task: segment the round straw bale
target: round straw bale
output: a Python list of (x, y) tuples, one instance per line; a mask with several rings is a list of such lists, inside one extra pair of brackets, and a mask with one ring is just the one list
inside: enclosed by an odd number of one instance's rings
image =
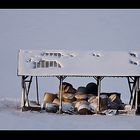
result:
[(68, 88), (67, 93), (75, 94), (77, 91), (75, 88), (71, 87), (69, 87), (69, 90)]
[(85, 100), (80, 100), (82, 101), (77, 101), (75, 104), (75, 108), (77, 108), (78, 109), (81, 104), (85, 104), (89, 105), (89, 103)]
[[(98, 105), (98, 97), (94, 97), (89, 100), (91, 108), (96, 111), (97, 111)], [(100, 96), (100, 111), (106, 110), (108, 105), (108, 101), (105, 97), (105, 99), (102, 99)]]
[(77, 91), (78, 93), (87, 94), (87, 90), (86, 87), (82, 86), (78, 87)]
[(89, 105), (90, 104), (84, 103), (82, 105), (82, 103), (78, 106), (77, 110), (80, 115), (85, 115), (92, 114), (91, 109)]
[(76, 100), (75, 95), (70, 93), (67, 93), (63, 94), (64, 103), (65, 102), (72, 102)]
[[(76, 93), (76, 89), (74, 88), (73, 87), (70, 83), (64, 82), (63, 81), (62, 86), (61, 90), (59, 86), (59, 89), (61, 93), (62, 101), (64, 101), (63, 95), (67, 93), (74, 94)], [(60, 93), (58, 91), (57, 96), (60, 100), (60, 96), (59, 98), (60, 94), (59, 96)]]
[(96, 83), (91, 82), (86, 85), (87, 92), (88, 94), (92, 94), (96, 96), (98, 95), (98, 87)]
[(86, 100), (87, 98), (87, 94), (82, 94), (76, 93), (75, 96), (76, 99), (79, 100)]
[(114, 95), (114, 94), (120, 98), (121, 98), (121, 93), (115, 92), (111, 92), (110, 91), (109, 96)]
[(77, 113), (83, 115), (92, 114), (91, 109), (88, 102), (84, 100), (82, 100), (77, 102), (76, 101), (75, 107), (75, 111), (76, 109)]
[(54, 103), (58, 105), (60, 105), (60, 100), (57, 98), (55, 98), (52, 103)]
[[(69, 88), (73, 88), (73, 87), (70, 83), (66, 82), (64, 82), (63, 81), (62, 86), (61, 92), (65, 92), (63, 93), (68, 92)], [(59, 85), (59, 89), (60, 91), (60, 87)]]
[(61, 92), (60, 94), (58, 92), (57, 97), (60, 101), (60, 95), (61, 94), (62, 101), (64, 101), (64, 96), (63, 98), (64, 94), (68, 94), (69, 93)]
[(114, 93), (113, 93), (109, 96), (109, 100), (112, 102), (119, 104), (123, 103), (122, 102), (118, 94)]
[(45, 102), (43, 103), (52, 103), (53, 101), (57, 96), (57, 95), (52, 93), (46, 92), (44, 95), (43, 101)]
[(88, 100), (89, 103), (92, 103), (97, 96), (92, 95)]
[(89, 99), (94, 96), (97, 97), (93, 94), (87, 94), (88, 98)]
[(53, 103), (46, 103), (46, 111), (49, 112), (56, 113), (58, 111), (59, 107), (57, 104)]

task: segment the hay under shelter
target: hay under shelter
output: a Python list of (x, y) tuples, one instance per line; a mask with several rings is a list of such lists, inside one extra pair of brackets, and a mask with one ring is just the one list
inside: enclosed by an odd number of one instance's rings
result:
[[(21, 77), (22, 99), (21, 106), (22, 110), (31, 109), (30, 101), (29, 99), (30, 87), (33, 79), (35, 79), (36, 84), (37, 104), (36, 108), (38, 109), (40, 108), (39, 101), (38, 81), (38, 77), (57, 77), (60, 82), (60, 86), (61, 88), (63, 82), (65, 78), (70, 77), (79, 77), (83, 78), (88, 77), (92, 77), (96, 80), (98, 88), (98, 97), (100, 96), (101, 90), (101, 81), (107, 77), (119, 77), (126, 78), (130, 91), (130, 95), (129, 104), (131, 105), (131, 109), (135, 109), (135, 113), (138, 109), (138, 96), (139, 90), (140, 68), (140, 52), (134, 51), (126, 52), (128, 51), (91, 51), (79, 50), (75, 51), (63, 50), (19, 50), (18, 55), (18, 69), (17, 74)], [(60, 114), (62, 111), (62, 102), (61, 89), (59, 87), (60, 104), (59, 108)], [(100, 111), (100, 100), (98, 100), (98, 111)]]

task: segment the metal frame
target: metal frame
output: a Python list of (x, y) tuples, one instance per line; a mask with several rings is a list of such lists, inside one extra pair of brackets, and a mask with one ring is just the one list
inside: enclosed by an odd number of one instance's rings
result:
[(101, 81), (102, 81), (104, 77), (102, 76), (94, 76), (93, 78), (96, 80), (98, 88), (98, 96), (97, 109), (97, 113), (100, 112), (100, 100), (101, 86)]
[[(19, 50), (18, 59), (18, 76), (21, 76), (22, 97), (21, 104), (22, 110), (26, 105), (26, 107), (30, 107), (30, 103), (28, 98), (32, 81), (33, 77), (35, 77), (36, 95), (37, 104), (39, 105), (39, 96), (38, 77), (40, 76), (49, 77), (51, 76), (56, 77), (60, 80), (59, 87), (59, 92), (60, 102), (59, 111), (61, 114), (63, 110), (62, 107), (62, 83), (65, 78), (69, 76), (70, 77), (92, 77), (96, 80), (98, 88), (98, 107), (97, 112), (101, 111), (100, 110), (100, 100), (101, 86), (101, 82), (104, 77), (122, 77), (127, 78), (128, 83), (130, 92), (130, 99), (129, 104), (131, 105), (131, 109), (135, 108), (136, 110), (138, 106), (138, 92), (140, 87), (139, 83), (140, 75), (139, 67), (140, 61), (140, 52), (117, 52), (109, 51), (111, 52), (95, 51), (83, 51), (79, 50), (75, 51), (49, 50)], [(47, 70), (44, 71), (44, 66), (39, 70), (32, 67), (31, 62), (40, 62), (39, 57), (43, 60), (42, 57), (42, 53), (47, 53), (45, 52), (51, 53), (53, 52), (63, 54), (62, 60), (58, 58), (59, 62), (63, 64), (63, 68), (61, 70), (60, 68), (56, 69), (49, 69), (47, 66)], [(51, 56), (50, 60), (53, 61), (57, 58), (52, 57)], [(80, 65), (84, 63), (85, 64), (85, 68), (84, 70), (82, 65)], [(121, 63), (119, 62), (121, 57), (123, 58)], [(66, 65), (70, 62), (74, 62), (75, 63), (70, 63), (70, 65)], [(48, 58), (46, 55), (45, 57), (46, 61)], [(103, 67), (103, 71), (99, 71), (99, 69), (102, 69)], [(65, 59), (65, 57), (69, 58), (71, 59)], [(71, 69), (71, 67), (73, 67), (76, 69)], [(114, 67), (111, 70), (110, 67)], [(83, 56), (83, 53), (85, 57), (81, 57)], [(82, 59), (79, 59), (79, 55), (80, 57)], [(90, 62), (91, 63), (86, 63), (86, 62)], [(109, 60), (111, 59), (112, 61)]]
[[(131, 110), (133, 109), (137, 110), (138, 104), (138, 92), (140, 89), (139, 81), (140, 77), (138, 76), (129, 76), (125, 77), (124, 75), (125, 79), (126, 77), (128, 82), (130, 93), (130, 98), (129, 103), (131, 106)], [(29, 98), (28, 99), (29, 94), (32, 81), (33, 77), (34, 76), (22, 76), (21, 82), (22, 92), (21, 107), (23, 112), (24, 107), (27, 106), (25, 107), (30, 107)], [(63, 80), (68, 76), (56, 76), (59, 80), (59, 95), (60, 99), (59, 112), (60, 114), (63, 113), (62, 98), (62, 86)], [(101, 82), (104, 77), (105, 76), (94, 76), (92, 77), (96, 80), (98, 88), (98, 104), (97, 113), (100, 112), (100, 100), (99, 96), (100, 98), (101, 88)], [(36, 98), (38, 106), (39, 104), (40, 106), (39, 101), (39, 95), (38, 80), (38, 76), (35, 76), (35, 80), (36, 92), (37, 98)]]
[[(22, 76), (21, 82), (22, 92), (21, 107), (22, 111), (23, 111), (25, 106), (28, 107), (30, 107), (29, 98), (28, 98), (30, 91), (31, 84), (32, 82), (33, 76), (28, 77), (30, 76)], [(38, 83), (38, 79), (36, 75), (35, 79), (36, 77), (36, 86), (37, 100), (37, 104), (40, 105), (39, 102), (39, 98)]]
[(137, 103), (138, 99), (139, 84), (139, 79), (140, 77), (127, 77), (129, 86), (130, 94), (131, 94), (129, 104), (131, 105), (131, 109), (135, 108), (136, 110), (138, 105)]
[[(63, 109), (62, 102), (62, 84), (63, 80), (68, 76), (56, 76), (60, 81), (59, 88), (60, 86), (59, 91), (60, 102), (59, 111), (60, 115), (63, 111), (62, 107)], [(99, 76), (95, 77), (97, 76), (92, 77), (97, 81), (98, 91), (98, 103), (97, 107), (98, 105), (97, 112), (101, 111), (100, 110), (100, 99), (99, 96), (100, 98), (101, 88), (101, 80), (105, 77)]]
[(55, 76), (60, 80), (59, 87), (59, 94), (60, 100), (59, 113), (61, 114), (63, 110), (62, 109), (63, 105), (62, 107), (62, 86), (63, 80), (68, 76)]

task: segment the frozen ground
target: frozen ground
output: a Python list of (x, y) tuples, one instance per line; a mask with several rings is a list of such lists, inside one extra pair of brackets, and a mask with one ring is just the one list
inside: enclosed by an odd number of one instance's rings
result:
[(75, 115), (59, 114), (49, 113), (43, 112), (43, 113), (32, 111), (22, 112), (18, 109), (20, 104), (19, 99), (14, 99), (4, 98), (0, 100), (0, 130), (139, 130), (140, 128), (140, 116), (128, 115), (122, 115), (114, 116), (106, 115), (108, 116), (98, 115)]

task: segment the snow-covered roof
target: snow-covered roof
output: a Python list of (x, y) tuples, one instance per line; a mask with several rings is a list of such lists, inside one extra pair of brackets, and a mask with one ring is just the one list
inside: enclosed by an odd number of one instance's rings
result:
[(62, 50), (19, 50), (18, 71), (18, 76), (26, 75), (33, 76), (86, 76), (140, 76), (140, 52), (132, 51), (133, 52), (117, 51), (90, 51), (80, 50), (76, 51)]

